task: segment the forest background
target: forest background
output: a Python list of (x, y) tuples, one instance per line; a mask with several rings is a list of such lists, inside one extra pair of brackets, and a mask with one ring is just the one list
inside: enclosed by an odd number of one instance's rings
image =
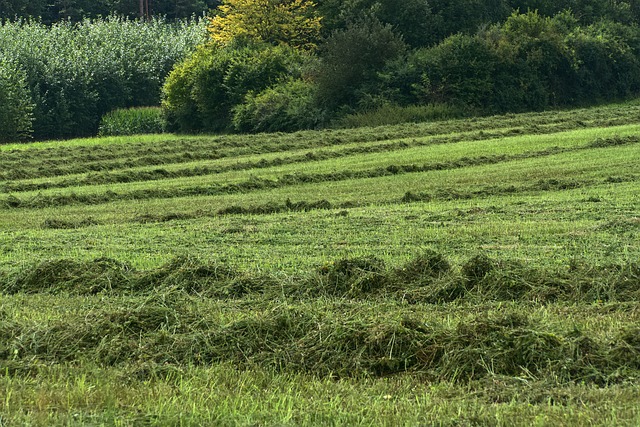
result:
[[(79, 0), (0, 0), (0, 142), (37, 139), (59, 139), (124, 131), (104, 124), (119, 108), (154, 107), (126, 112), (151, 122), (150, 130), (193, 133), (289, 131), (339, 126), (377, 125), (398, 122), (583, 106), (635, 97), (640, 93), (640, 3), (635, 1), (589, 0), (546, 1), (542, 0), (405, 0), (400, 8), (393, 0), (319, 0), (315, 3), (302, 0), (229, 0), (222, 2), (197, 0), (149, 1), (149, 17), (140, 19), (140, 1), (106, 0), (99, 1)], [(254, 22), (274, 22), (260, 35), (246, 30)]]

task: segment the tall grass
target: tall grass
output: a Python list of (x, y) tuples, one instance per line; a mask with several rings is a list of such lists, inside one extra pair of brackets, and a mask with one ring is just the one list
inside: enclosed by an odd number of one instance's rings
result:
[(103, 116), (99, 127), (98, 136), (102, 137), (111, 136), (121, 136), (143, 134), (157, 134), (164, 133), (166, 129), (166, 123), (161, 107), (137, 107), (139, 108), (119, 109), (110, 112)]

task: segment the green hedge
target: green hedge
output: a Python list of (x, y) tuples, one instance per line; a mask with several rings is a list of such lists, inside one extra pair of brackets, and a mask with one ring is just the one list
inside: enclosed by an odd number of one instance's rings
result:
[(315, 106), (315, 89), (312, 83), (301, 80), (292, 79), (278, 84), (258, 93), (251, 92), (247, 94), (243, 103), (236, 106), (233, 110), (233, 126), (236, 131), (245, 132), (275, 132), (279, 131), (288, 132), (319, 127), (324, 121), (324, 112)]
[(485, 113), (519, 112), (585, 105), (622, 99), (640, 94), (640, 31), (639, 27), (606, 21), (583, 27), (568, 11), (549, 18), (534, 12), (524, 14), (514, 14), (504, 23), (480, 30), (474, 35), (455, 34), (436, 46), (413, 51), (406, 58), (389, 64), (381, 74), (380, 93), (390, 94), (393, 101), (403, 104), (422, 103), (448, 103), (473, 111)]

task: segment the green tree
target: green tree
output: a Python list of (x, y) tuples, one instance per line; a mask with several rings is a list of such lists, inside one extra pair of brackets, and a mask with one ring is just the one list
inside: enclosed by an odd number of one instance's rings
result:
[(344, 105), (355, 107), (360, 100), (377, 84), (380, 73), (388, 62), (394, 60), (406, 51), (406, 46), (400, 36), (395, 33), (390, 25), (383, 24), (375, 18), (367, 17), (359, 21), (348, 25), (346, 29), (337, 31), (330, 37), (322, 47), (320, 54), (320, 60), (316, 74), (316, 81), (318, 88), (318, 97), (320, 104), (330, 108), (334, 108)]
[(209, 24), (209, 32), (212, 42), (223, 45), (228, 44), (237, 39), (253, 42), (264, 43), (275, 45), (283, 44), (304, 50), (311, 50), (315, 48), (321, 26), (319, 17), (315, 16), (314, 11), (315, 4), (308, 0), (223, 0)]
[(475, 34), (480, 27), (489, 25), (495, 23), (503, 22), (510, 14), (512, 10), (506, 0), (429, 0), (434, 18), (433, 31), (438, 41), (456, 33)]
[(284, 46), (273, 46), (262, 44), (238, 45), (233, 44), (222, 47), (213, 45), (201, 46), (194, 55), (174, 68), (165, 83), (163, 104), (171, 129), (180, 132), (195, 132), (206, 131), (215, 132), (231, 130), (232, 108), (244, 101), (245, 96), (250, 92), (258, 93), (289, 76), (299, 76), (302, 57), (294, 49)]
[(36, 139), (47, 139), (95, 135), (101, 116), (112, 109), (145, 105), (156, 105), (160, 104), (162, 83), (172, 66), (194, 50), (195, 46), (206, 39), (204, 22), (180, 23), (169, 24), (159, 19), (142, 22), (111, 17), (103, 20), (85, 21), (79, 23), (61, 22), (48, 26), (38, 22), (6, 22), (0, 26), (0, 55), (7, 58), (25, 72), (26, 83), (35, 107), (33, 114), (33, 134)]
[(639, 42), (640, 32), (636, 26), (630, 27), (610, 22), (601, 22), (571, 33), (568, 38), (567, 43), (574, 56), (574, 66), (576, 74), (575, 82), (576, 96), (578, 102), (585, 103), (602, 101), (623, 98), (635, 95), (640, 92), (640, 51)]
[(396, 33), (401, 35), (406, 43), (412, 47), (417, 47), (430, 45), (436, 41), (434, 31), (434, 19), (430, 2), (423, 0), (404, 0), (400, 8), (396, 0), (318, 0), (318, 13), (323, 17), (323, 34), (328, 37), (337, 30), (343, 30), (350, 24), (362, 19), (366, 16), (377, 19), (382, 23), (390, 25)]

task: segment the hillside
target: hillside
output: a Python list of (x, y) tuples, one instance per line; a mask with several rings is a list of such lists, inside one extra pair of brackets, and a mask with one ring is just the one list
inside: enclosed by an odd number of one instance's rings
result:
[(276, 134), (212, 136), (151, 135), (0, 146), (0, 373), (0, 421), (14, 424), (201, 425), (348, 425), (369, 424), (507, 425), (554, 424), (632, 425), (640, 421), (637, 402), (640, 368), (640, 247), (637, 243), (640, 226), (640, 104), (636, 102), (595, 108), (371, 128)]

